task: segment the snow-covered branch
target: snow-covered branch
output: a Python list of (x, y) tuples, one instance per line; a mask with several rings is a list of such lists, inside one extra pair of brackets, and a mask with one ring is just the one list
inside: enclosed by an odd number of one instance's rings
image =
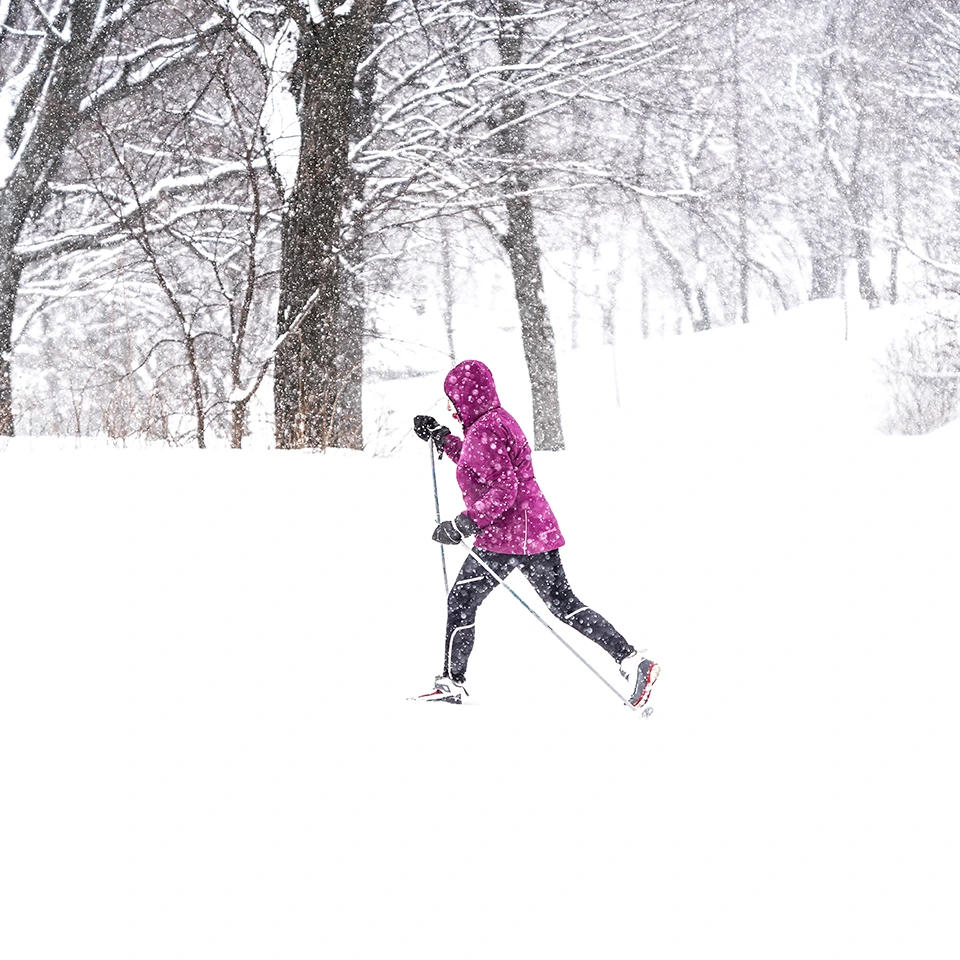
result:
[[(16, 249), (24, 263), (36, 262), (70, 252), (124, 242), (129, 236), (132, 229), (143, 229), (143, 216), (162, 202), (226, 181), (250, 176), (251, 165), (245, 162), (230, 162), (198, 175), (163, 178), (154, 184), (135, 200), (129, 200), (109, 219), (85, 227), (63, 232), (52, 237), (21, 244)], [(171, 217), (159, 224), (150, 225), (151, 232), (165, 229), (177, 221), (199, 213), (220, 210), (235, 211), (236, 207), (216, 201), (182, 207)], [(266, 160), (261, 158), (252, 163), (252, 170), (265, 169)]]
[(110, 66), (109, 75), (79, 103), (78, 109), (81, 117), (88, 115), (110, 103), (129, 95), (133, 90), (153, 82), (162, 75), (181, 65), (195, 55), (203, 42), (209, 40), (223, 29), (224, 23), (221, 17), (211, 17), (195, 30), (177, 37), (159, 39), (143, 48), (117, 58)]

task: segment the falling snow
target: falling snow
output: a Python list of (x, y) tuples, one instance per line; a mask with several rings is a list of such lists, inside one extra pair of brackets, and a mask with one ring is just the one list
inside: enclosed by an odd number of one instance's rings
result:
[[(4, 529), (5, 622), (0, 692), (6, 811), (4, 956), (47, 959), (95, 949), (98, 958), (414, 957), (440, 943), (461, 957), (614, 957), (634, 949), (659, 957), (939, 956), (952, 934), (948, 877), (956, 858), (955, 631), (958, 425), (919, 438), (887, 437), (875, 430), (885, 396), (874, 362), (889, 334), (884, 317), (821, 302), (767, 323), (560, 355), (568, 450), (533, 456), (538, 479), (565, 530), (564, 563), (580, 594), (663, 665), (650, 720), (639, 722), (507, 593), (492, 595), (480, 615), (464, 708), (407, 702), (430, 683), (442, 657), (444, 602), (427, 447), (409, 429), (416, 412), (447, 418), (442, 375), (370, 385), (394, 412), (384, 424), (401, 441), (392, 454), (75, 450), (68, 441), (12, 440), (3, 453), (4, 492), (16, 507)], [(529, 399), (515, 365), (494, 339), (464, 344), (495, 371), (501, 401), (528, 425)], [(437, 465), (443, 516), (463, 508), (447, 458)], [(622, 405), (611, 404), (616, 366)], [(521, 577), (514, 589), (536, 604)], [(447, 548), (453, 570), (464, 552)]]

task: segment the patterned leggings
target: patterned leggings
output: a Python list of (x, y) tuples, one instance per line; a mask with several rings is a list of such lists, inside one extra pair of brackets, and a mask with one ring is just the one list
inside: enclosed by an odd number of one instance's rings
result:
[[(520, 569), (553, 615), (599, 645), (618, 662), (634, 649), (610, 623), (575, 597), (564, 572), (558, 550), (532, 555), (514, 555), (475, 549), (476, 553), (502, 581), (513, 569)], [(463, 684), (469, 658), (474, 645), (476, 615), (480, 605), (498, 584), (488, 571), (471, 555), (466, 559), (448, 596), (448, 606), (444, 674)]]

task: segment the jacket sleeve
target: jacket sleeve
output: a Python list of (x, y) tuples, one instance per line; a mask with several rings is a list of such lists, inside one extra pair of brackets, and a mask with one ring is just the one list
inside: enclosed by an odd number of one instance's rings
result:
[(467, 508), (466, 513), (481, 529), (487, 526), (514, 505), (518, 495), (519, 481), (507, 448), (506, 439), (493, 429), (479, 429), (465, 441), (459, 458), (462, 465), (470, 470), (485, 490), (480, 498)]
[(463, 445), (463, 440), (450, 432), (444, 439), (443, 452), (455, 464), (459, 462)]

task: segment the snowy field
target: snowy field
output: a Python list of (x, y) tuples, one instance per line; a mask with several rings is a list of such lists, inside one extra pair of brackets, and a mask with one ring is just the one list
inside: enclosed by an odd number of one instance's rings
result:
[[(535, 455), (537, 473), (567, 538), (563, 558), (576, 592), (663, 665), (648, 721), (629, 711), (504, 590), (482, 608), (464, 708), (407, 701), (428, 689), (442, 657), (443, 586), (427, 451), (408, 428), (416, 412), (443, 414), (442, 376), (383, 382), (368, 398), (384, 432), (368, 454), (81, 449), (14, 439), (0, 455), (0, 485), (5, 503), (0, 570), (4, 590), (0, 682), (0, 768), (3, 772), (0, 955), (11, 960), (229, 960), (451, 957), (466, 958), (934, 958), (955, 956), (958, 782), (957, 704), (960, 423), (916, 439), (877, 432), (879, 392), (872, 360), (883, 342), (882, 321), (856, 313), (847, 334), (838, 304), (816, 304), (764, 324), (561, 356), (567, 452)], [(486, 350), (505, 405), (530, 427), (514, 340), (508, 356)], [(462, 508), (447, 460), (437, 465), (444, 517)], [(463, 551), (447, 548), (451, 576)], [(536, 604), (525, 581), (510, 584)]]

